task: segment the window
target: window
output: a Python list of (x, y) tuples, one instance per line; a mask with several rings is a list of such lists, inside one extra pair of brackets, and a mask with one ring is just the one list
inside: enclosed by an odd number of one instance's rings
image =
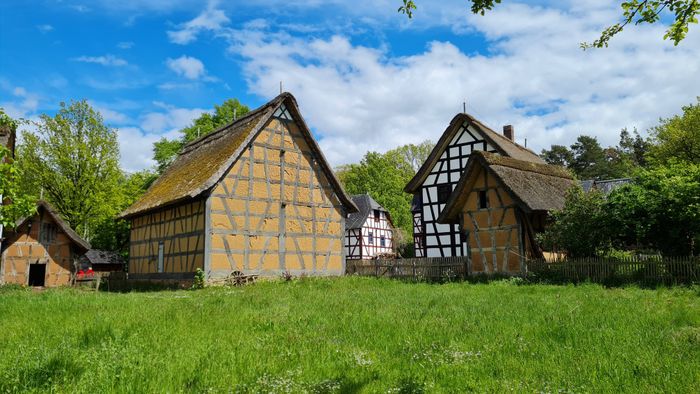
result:
[(370, 245), (374, 245), (374, 237), (373, 232), (369, 232), (368, 235), (368, 244)]
[(489, 206), (487, 191), (483, 190), (479, 192), (479, 209), (487, 209)]
[(380, 211), (377, 209), (375, 209), (373, 213), (374, 213), (374, 221), (376, 222), (380, 221)]
[(40, 229), (39, 242), (42, 244), (50, 244), (54, 242), (57, 235), (57, 230), (56, 226), (52, 223), (42, 223)]
[(160, 273), (164, 272), (164, 245), (163, 241), (160, 241), (158, 245), (158, 272)]
[(439, 185), (437, 188), (437, 193), (438, 203), (443, 204), (447, 202), (452, 191), (451, 185), (447, 184), (443, 184), (445, 185)]
[(385, 236), (381, 236), (380, 239), (380, 246), (382, 247), (386, 247), (386, 240)]

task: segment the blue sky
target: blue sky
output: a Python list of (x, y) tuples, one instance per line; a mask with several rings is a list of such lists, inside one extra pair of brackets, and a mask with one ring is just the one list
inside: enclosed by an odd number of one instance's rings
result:
[(320, 1), (253, 0), (244, 2), (170, 0), (67, 0), (25, 1), (11, 0), (0, 3), (0, 105), (13, 116), (34, 119), (41, 113), (53, 113), (61, 101), (85, 98), (101, 111), (107, 123), (119, 130), (123, 167), (131, 171), (151, 166), (151, 144), (162, 136), (173, 137), (196, 116), (232, 96), (254, 108), (278, 94), (280, 80), (295, 95), (324, 152), (334, 165), (356, 161), (368, 150), (386, 151), (398, 145), (437, 139), (466, 98), (468, 110), (498, 131), (505, 124), (514, 124), (518, 141), (538, 150), (553, 143), (569, 144), (581, 133), (597, 136), (603, 143), (614, 144), (622, 126), (644, 130), (693, 101), (700, 91), (700, 36), (696, 28), (678, 48), (661, 39), (664, 26), (649, 26), (628, 30), (614, 40), (610, 48), (583, 52), (577, 44), (594, 39), (600, 30), (620, 15), (614, 1), (507, 1), (485, 17), (470, 15), (464, 0), (420, 1), (414, 21), (396, 13), (399, 0)]

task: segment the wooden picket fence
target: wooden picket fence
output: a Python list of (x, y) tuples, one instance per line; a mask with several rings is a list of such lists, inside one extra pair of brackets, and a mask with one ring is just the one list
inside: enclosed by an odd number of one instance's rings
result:
[(448, 257), (444, 258), (419, 258), (397, 259), (355, 260), (347, 260), (346, 267), (346, 273), (352, 275), (368, 276), (403, 279), (408, 280), (431, 281), (443, 281), (461, 279), (465, 279), (468, 275), (468, 260), (464, 257)]
[(612, 282), (631, 283), (700, 283), (700, 257), (672, 257), (650, 256), (638, 256), (627, 258), (584, 258), (547, 262), (543, 260), (532, 260), (527, 262), (528, 274), (544, 279), (559, 280), (569, 282), (581, 282), (588, 281), (600, 283)]
[[(587, 281), (601, 283), (700, 283), (700, 257), (676, 257), (642, 256), (622, 259), (598, 258), (568, 259), (551, 262), (543, 260), (530, 260), (526, 262), (526, 275), (535, 280), (578, 283)], [(469, 260), (465, 257), (439, 258), (380, 259), (374, 260), (347, 260), (346, 265), (346, 274), (423, 281), (444, 281), (483, 278), (486, 274), (469, 272)], [(521, 275), (521, 273), (500, 273), (496, 275)]]

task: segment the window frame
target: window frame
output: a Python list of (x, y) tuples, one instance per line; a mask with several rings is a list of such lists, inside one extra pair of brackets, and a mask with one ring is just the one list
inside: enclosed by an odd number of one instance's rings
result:
[(488, 194), (488, 190), (479, 190), (478, 193), (478, 204), (479, 210), (489, 209), (490, 206), (489, 201)]
[(450, 184), (442, 184), (437, 186), (437, 203), (440, 204), (446, 204), (449, 199), (452, 192), (452, 185)]

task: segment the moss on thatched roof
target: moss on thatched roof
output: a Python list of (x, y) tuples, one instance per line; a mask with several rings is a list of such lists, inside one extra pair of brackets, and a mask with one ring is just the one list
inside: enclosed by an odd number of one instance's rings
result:
[(436, 163), (439, 159), (462, 125), (466, 123), (472, 125), (475, 130), (491, 145), (502, 155), (514, 158), (520, 160), (543, 164), (545, 163), (539, 156), (530, 150), (512, 141), (501, 134), (494, 131), (483, 123), (467, 113), (460, 113), (454, 117), (444, 132), (426, 160), (409, 183), (405, 186), (404, 191), (408, 193), (414, 193), (423, 183)]
[(438, 220), (442, 223), (449, 223), (456, 222), (470, 192), (472, 185), (472, 175), (479, 168), (495, 176), (501, 184), (525, 212), (558, 210), (563, 208), (567, 191), (574, 185), (574, 176), (563, 167), (520, 160), (488, 152), (478, 151), (471, 155), (466, 169), (450, 197)]
[(293, 116), (305, 138), (320, 159), (319, 163), (329, 179), (339, 197), (350, 213), (357, 209), (342, 188), (299, 113), (295, 98), (290, 93), (282, 93), (274, 99), (233, 122), (186, 145), (175, 160), (151, 186), (142, 197), (120, 215), (123, 218), (132, 217), (142, 213), (202, 196), (211, 190), (233, 165), (243, 151), (268, 122), (278, 107), (284, 103)]

